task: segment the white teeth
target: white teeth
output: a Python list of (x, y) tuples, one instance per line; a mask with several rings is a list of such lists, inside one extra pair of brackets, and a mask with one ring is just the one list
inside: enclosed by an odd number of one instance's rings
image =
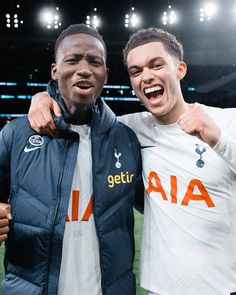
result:
[(163, 88), (159, 86), (154, 86), (156, 87), (147, 88), (144, 90), (145, 94), (147, 94), (155, 91), (159, 91), (163, 89)]

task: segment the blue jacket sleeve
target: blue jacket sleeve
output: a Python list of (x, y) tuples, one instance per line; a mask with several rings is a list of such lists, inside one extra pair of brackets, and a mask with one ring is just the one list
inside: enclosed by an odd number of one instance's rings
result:
[(10, 147), (7, 143), (10, 138), (11, 132), (11, 127), (6, 125), (2, 130), (0, 133), (0, 202), (7, 203), (8, 201), (9, 196), (10, 192)]

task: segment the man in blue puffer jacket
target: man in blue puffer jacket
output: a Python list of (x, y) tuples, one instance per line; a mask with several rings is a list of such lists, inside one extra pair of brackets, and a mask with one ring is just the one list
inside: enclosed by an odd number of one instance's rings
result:
[[(135, 295), (135, 279), (132, 268), (134, 254), (133, 217), (133, 202), (136, 197), (139, 204), (143, 197), (141, 174), (141, 160), (139, 144), (132, 130), (117, 121), (115, 116), (105, 103), (98, 97), (107, 78), (106, 57), (106, 48), (103, 40), (96, 30), (83, 25), (71, 25), (58, 36), (55, 46), (55, 62), (51, 69), (52, 80), (49, 84), (47, 91), (60, 105), (63, 115), (55, 121), (60, 131), (57, 138), (53, 138), (36, 134), (29, 124), (27, 117), (16, 119), (5, 126), (0, 135), (0, 192), (1, 202), (11, 204), (0, 209), (1, 241), (6, 239), (5, 276), (2, 289), (3, 295), (69, 295)], [(11, 220), (7, 220), (11, 211)], [(57, 82), (61, 95), (57, 90)]]

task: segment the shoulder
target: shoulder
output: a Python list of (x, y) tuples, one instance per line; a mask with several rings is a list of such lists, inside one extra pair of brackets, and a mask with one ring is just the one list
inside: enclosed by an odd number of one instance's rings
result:
[(126, 132), (128, 136), (134, 138), (132, 139), (137, 139), (136, 133), (134, 131), (131, 127), (126, 124), (125, 124), (122, 122), (118, 121), (117, 124), (117, 126), (120, 126), (118, 127), (124, 129), (122, 130)]
[(231, 132), (234, 136), (235, 138), (236, 120), (236, 108), (223, 108), (208, 106), (202, 105), (202, 106), (205, 111), (211, 118), (215, 123), (217, 126), (223, 130), (227, 131), (228, 134), (231, 134)]
[(1, 133), (2, 133), (2, 135), (6, 141), (13, 138), (13, 136), (17, 136), (19, 138), (23, 136), (21, 135), (27, 134), (27, 131), (30, 131), (32, 134), (32, 129), (30, 126), (27, 116), (22, 116), (11, 121), (4, 126)]
[(150, 126), (151, 122), (152, 124), (154, 120), (154, 118), (151, 113), (147, 112), (141, 112), (137, 113), (125, 115), (118, 117), (118, 120), (124, 124), (130, 127), (136, 134), (143, 128), (145, 128), (145, 126)]
[(122, 145), (128, 149), (130, 148), (138, 150), (140, 150), (140, 145), (137, 136), (133, 130), (128, 126), (116, 120), (117, 121), (113, 124), (112, 128), (110, 128), (108, 133), (106, 133), (107, 135), (107, 139), (108, 139), (110, 143), (118, 142), (122, 143)]
[(11, 130), (9, 129), (20, 131), (20, 130), (24, 131), (25, 129), (22, 130), (22, 128), (31, 128), (29, 124), (28, 117), (29, 116), (21, 116), (23, 117), (19, 117), (15, 119), (14, 119), (5, 125), (3, 129)]
[(202, 104), (197, 104), (201, 106), (209, 113), (221, 116), (227, 114), (235, 115), (236, 113), (236, 108), (223, 108), (211, 106), (204, 105)]
[(227, 122), (228, 121), (232, 121), (233, 119), (236, 123), (236, 108), (222, 108), (210, 106), (203, 105), (199, 104), (199, 105), (203, 107), (203, 108), (212, 118), (214, 120), (222, 121), (222, 120)]

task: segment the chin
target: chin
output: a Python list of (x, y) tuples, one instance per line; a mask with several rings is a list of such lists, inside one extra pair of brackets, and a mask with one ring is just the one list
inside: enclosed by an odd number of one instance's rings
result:
[(165, 115), (167, 113), (164, 111), (159, 109), (157, 110), (153, 109), (149, 109), (149, 110), (153, 115), (153, 116), (157, 117), (161, 117)]

